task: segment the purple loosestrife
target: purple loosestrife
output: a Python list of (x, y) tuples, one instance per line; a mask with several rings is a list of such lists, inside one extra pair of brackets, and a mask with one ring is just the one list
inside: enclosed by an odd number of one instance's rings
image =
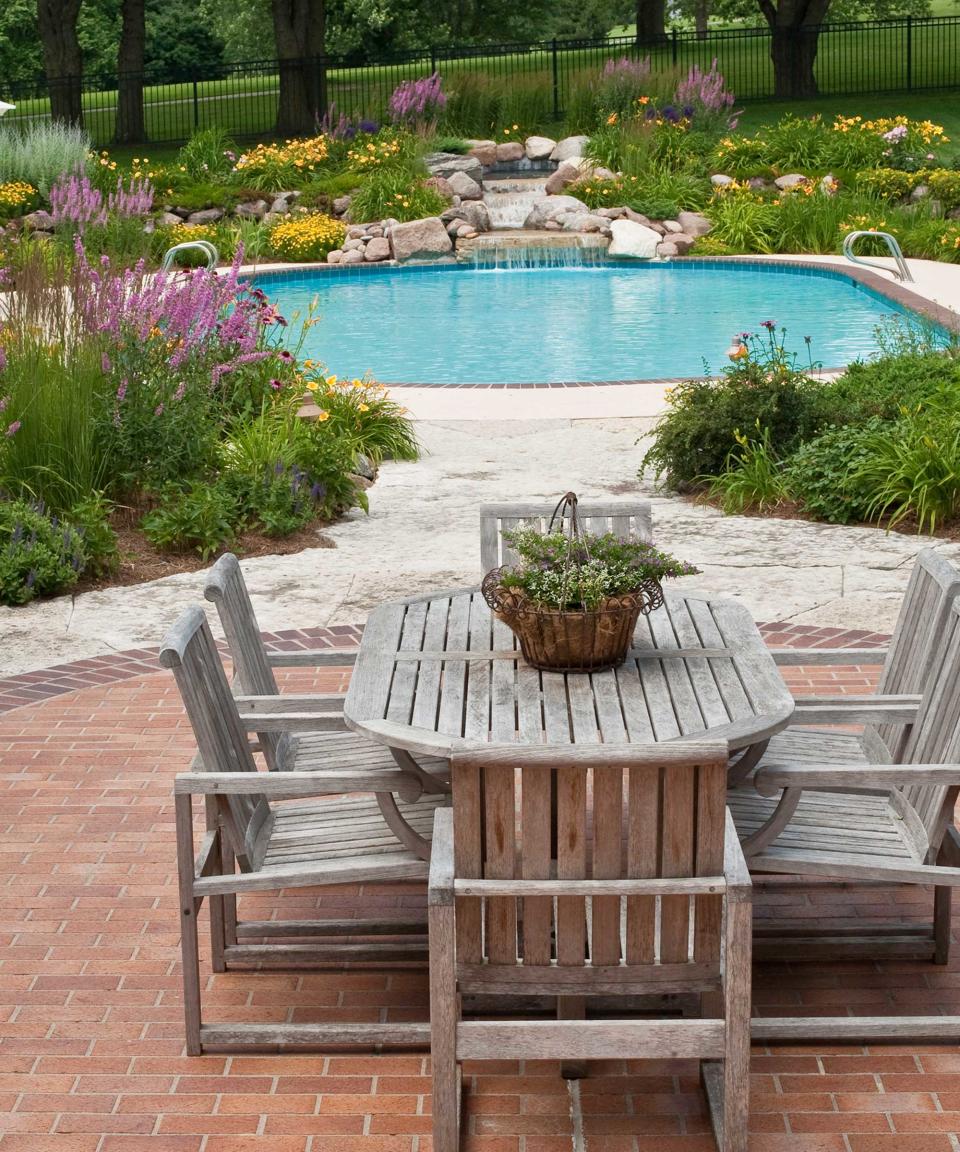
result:
[(442, 82), (439, 72), (435, 71), (431, 76), (412, 81), (403, 81), (394, 91), (390, 99), (388, 109), (393, 124), (415, 127), (437, 120), (447, 102), (447, 98), (442, 89)]
[(8, 439), (12, 439), (21, 428), (21, 420), (17, 420), (9, 424), (4, 435)]
[(602, 75), (604, 80), (617, 80), (626, 79), (641, 81), (649, 77), (651, 68), (649, 56), (636, 61), (631, 60), (625, 56), (618, 60), (608, 59), (605, 64)]
[(109, 194), (107, 203), (108, 211), (122, 218), (138, 218), (147, 216), (152, 211), (154, 192), (149, 180), (134, 176), (130, 179), (128, 187), (124, 188), (122, 178), (118, 178), (116, 191)]
[(93, 186), (86, 175), (75, 171), (69, 174), (65, 173), (58, 178), (50, 188), (51, 215), (55, 225), (69, 224), (79, 231), (90, 224), (101, 225), (105, 223), (107, 218), (107, 209), (101, 192)]
[(674, 99), (677, 104), (690, 107), (693, 119), (699, 116), (718, 118), (727, 114), (733, 105), (735, 97), (731, 91), (727, 90), (724, 75), (717, 70), (717, 59), (714, 57), (709, 71), (705, 72), (696, 64), (691, 67), (685, 79), (678, 84)]

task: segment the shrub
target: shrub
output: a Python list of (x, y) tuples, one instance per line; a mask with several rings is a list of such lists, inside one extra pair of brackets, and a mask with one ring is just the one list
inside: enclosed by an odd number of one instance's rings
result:
[(181, 148), (177, 156), (177, 166), (184, 169), (189, 178), (196, 181), (209, 180), (218, 176), (226, 176), (232, 169), (237, 160), (237, 146), (225, 129), (220, 126), (211, 126), (194, 132), (187, 143)]
[(85, 171), (90, 163), (91, 140), (81, 128), (57, 122), (36, 124), (24, 129), (8, 126), (0, 127), (0, 180), (25, 182), (38, 189), (41, 195), (46, 196), (54, 182), (65, 172)]
[(673, 218), (682, 210), (701, 210), (709, 197), (709, 182), (682, 174), (661, 173), (649, 179), (634, 177), (621, 177), (605, 180), (593, 178), (582, 179), (570, 187), (569, 192), (592, 208), (607, 207), (624, 205), (653, 219)]
[(754, 509), (761, 512), (780, 503), (789, 493), (782, 472), (780, 462), (770, 445), (770, 430), (757, 422), (754, 427), (755, 435), (752, 439), (735, 428), (734, 437), (737, 447), (728, 455), (723, 472), (715, 476), (705, 476), (701, 478), (706, 484), (710, 498), (719, 502), (725, 513), (739, 513)]
[(945, 211), (949, 211), (960, 206), (960, 172), (946, 169), (937, 169), (926, 172), (918, 173), (929, 188), (931, 196), (939, 201)]
[(141, 523), (145, 536), (161, 551), (197, 551), (204, 561), (233, 539), (240, 516), (236, 498), (221, 484), (200, 484), (184, 490), (176, 486), (168, 486), (162, 491), (160, 507), (145, 515)]
[(275, 223), (270, 232), (270, 245), (274, 254), (284, 260), (297, 261), (323, 261), (328, 252), (342, 244), (346, 235), (346, 228), (341, 222), (321, 213), (298, 214)]
[(75, 585), (87, 559), (82, 537), (69, 523), (64, 523), (46, 512), (42, 503), (16, 499), (0, 501), (0, 604), (17, 605), (26, 603), (38, 596), (54, 595)]
[(777, 250), (778, 220), (777, 206), (760, 195), (740, 186), (730, 185), (715, 193), (706, 211), (714, 225), (711, 235), (714, 241), (724, 244), (734, 251), (745, 252), (772, 253)]
[(373, 172), (353, 195), (350, 206), (350, 217), (357, 222), (369, 222), (392, 218), (402, 222), (438, 215), (448, 207), (447, 200), (417, 176), (411, 175), (408, 170), (397, 168), (384, 168)]
[(0, 184), (0, 216), (7, 218), (22, 215), (35, 208), (38, 202), (38, 190), (32, 185), (19, 180)]
[(86, 557), (84, 572), (99, 575), (115, 570), (119, 564), (120, 557), (116, 533), (111, 526), (109, 518), (114, 506), (101, 492), (93, 492), (72, 506), (65, 518), (76, 530), (82, 539)]
[(259, 476), (231, 474), (227, 482), (238, 503), (244, 510), (247, 527), (257, 527), (270, 537), (281, 537), (290, 535), (317, 519), (325, 493), (323, 487), (295, 465), (286, 465), (279, 462)]
[(311, 487), (315, 486), (317, 509), (326, 518), (332, 518), (356, 505), (365, 511), (369, 508), (366, 494), (356, 481), (353, 471), (356, 465), (358, 446), (354, 440), (332, 428), (329, 415), (322, 410), (319, 419), (309, 424), (305, 438), (297, 447), (298, 465), (310, 477)]
[[(703, 72), (697, 64), (692, 65), (686, 77), (677, 84), (673, 103), (701, 127), (718, 129), (727, 126), (730, 121), (730, 112), (735, 100), (734, 94), (726, 88), (725, 77), (717, 70), (717, 59), (713, 58), (709, 72)], [(730, 127), (737, 126), (734, 120)]]
[(869, 194), (873, 194), (886, 200), (904, 200), (921, 181), (919, 174), (884, 168), (876, 169), (867, 169), (857, 173), (856, 182), (857, 188)]
[(870, 494), (861, 483), (855, 483), (853, 477), (867, 458), (866, 443), (885, 426), (878, 418), (872, 417), (862, 424), (828, 427), (818, 436), (802, 444), (785, 463), (784, 479), (791, 495), (811, 517), (832, 523), (845, 524), (866, 520), (870, 510)]
[(89, 177), (84, 172), (74, 171), (63, 175), (50, 187), (49, 196), (53, 221), (57, 225), (66, 225), (70, 235), (84, 230), (87, 225), (105, 226), (110, 217), (141, 220), (150, 214), (153, 204), (153, 189), (149, 181), (132, 176), (125, 187), (122, 176), (117, 178), (116, 187), (105, 199), (100, 189), (91, 184)]
[(406, 410), (387, 396), (385, 387), (371, 380), (334, 381), (332, 377), (326, 380), (321, 390), (316, 380), (307, 385), (329, 420), (328, 429), (346, 437), (376, 465), (385, 458), (399, 460), (415, 460), (419, 458), (420, 451), (413, 425), (407, 416)]
[(235, 174), (246, 186), (262, 191), (279, 191), (296, 187), (311, 173), (319, 169), (328, 156), (328, 145), (325, 136), (319, 135), (311, 138), (289, 140), (284, 143), (259, 144), (238, 158), (234, 167)]

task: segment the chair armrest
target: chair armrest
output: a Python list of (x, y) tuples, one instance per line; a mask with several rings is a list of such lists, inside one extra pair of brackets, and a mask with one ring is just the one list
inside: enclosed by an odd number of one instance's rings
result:
[(209, 795), (261, 795), (271, 798), (302, 797), (327, 794), (397, 792), (411, 783), (419, 783), (414, 776), (399, 770), (361, 772), (344, 769), (310, 772), (294, 771), (272, 772), (187, 772), (177, 774), (174, 781), (174, 794)]
[(922, 698), (918, 695), (874, 695), (856, 696), (851, 695), (839, 697), (798, 697), (791, 725), (840, 724), (897, 724), (908, 725), (915, 722)]
[(307, 713), (315, 710), (327, 713), (341, 712), (345, 696), (341, 694), (300, 694), (284, 693), (275, 695), (261, 696), (238, 695), (234, 698), (238, 709), (242, 713), (272, 714), (285, 713)]
[(315, 713), (305, 712), (275, 713), (241, 713), (238, 718), (245, 730), (260, 732), (305, 732), (344, 731), (343, 714), (339, 712)]
[(804, 789), (831, 788), (866, 789), (891, 788), (903, 785), (943, 785), (960, 784), (960, 764), (882, 764), (853, 766), (852, 765), (772, 765), (761, 768), (754, 777), (755, 787), (761, 795), (772, 796), (784, 788)]
[(727, 884), (728, 898), (735, 900), (751, 899), (752, 882), (737, 830), (731, 812), (726, 808), (724, 848), (724, 874)]
[(770, 652), (777, 664), (781, 666), (807, 666), (828, 665), (843, 666), (884, 664), (887, 654), (887, 648), (858, 649), (852, 648), (787, 648), (783, 649), (771, 648)]
[(428, 884), (428, 905), (450, 905), (454, 903), (454, 856), (453, 833), (453, 812), (451, 808), (440, 808), (435, 812)]
[(277, 652), (268, 653), (268, 662), (273, 667), (347, 667), (355, 664), (358, 648), (334, 648), (334, 649)]

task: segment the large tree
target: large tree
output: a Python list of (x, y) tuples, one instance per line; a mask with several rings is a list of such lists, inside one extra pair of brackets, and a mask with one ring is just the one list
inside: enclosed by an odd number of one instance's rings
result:
[(117, 59), (118, 81), (118, 95), (115, 137), (117, 143), (128, 144), (140, 143), (146, 140), (143, 97), (146, 33), (146, 15), (145, 0), (122, 0), (122, 25)]
[(82, 122), (82, 56), (77, 34), (77, 22), (82, 0), (37, 0), (38, 26), (43, 52), (44, 69), (50, 93), (51, 114), (53, 119), (73, 124)]
[(279, 134), (288, 136), (313, 133), (327, 109), (325, 43), (325, 27), (326, 17), (324, 0), (271, 0), (271, 6), (279, 72), (279, 97), (276, 129)]
[(637, 0), (636, 9), (636, 38), (639, 45), (647, 45), (664, 39), (666, 34), (665, 28), (666, 20), (666, 0)]

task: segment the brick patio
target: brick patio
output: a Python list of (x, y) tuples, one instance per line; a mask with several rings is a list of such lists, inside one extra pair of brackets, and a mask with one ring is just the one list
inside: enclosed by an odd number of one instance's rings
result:
[[(429, 1057), (424, 1054), (375, 1056), (311, 1055), (188, 1058), (183, 1055), (171, 781), (192, 754), (192, 740), (172, 679), (156, 669), (155, 651), (142, 650), (16, 677), (0, 684), (0, 786), (3, 790), (0, 905), (0, 1152), (244, 1152), (429, 1152)], [(960, 1047), (819, 1047), (754, 1049), (751, 1129), (754, 1152), (960, 1152)], [(552, 1063), (468, 1066), (465, 1152), (698, 1152), (714, 1148), (693, 1064), (606, 1062), (571, 1088)], [(960, 1012), (960, 951), (948, 970), (918, 963), (757, 966), (754, 1010), (763, 1013)], [(425, 1018), (427, 985), (422, 972), (233, 974), (210, 977), (205, 1004), (210, 1017), (227, 1004), (232, 1019)], [(931, 897), (915, 889), (806, 887), (780, 883), (761, 890), (756, 915), (843, 921), (927, 914)], [(800, 693), (869, 690), (875, 669), (786, 669), (791, 686)], [(869, 644), (879, 638), (865, 634), (770, 625), (763, 629), (772, 644)], [(299, 890), (283, 899), (288, 914), (355, 908), (358, 896)], [(268, 638), (275, 647), (351, 643), (358, 630), (287, 632)], [(284, 686), (298, 691), (343, 689), (349, 673), (331, 670), (290, 675)], [(422, 893), (362, 892), (364, 906), (422, 902)], [(276, 898), (264, 897), (261, 912), (276, 908)]]

